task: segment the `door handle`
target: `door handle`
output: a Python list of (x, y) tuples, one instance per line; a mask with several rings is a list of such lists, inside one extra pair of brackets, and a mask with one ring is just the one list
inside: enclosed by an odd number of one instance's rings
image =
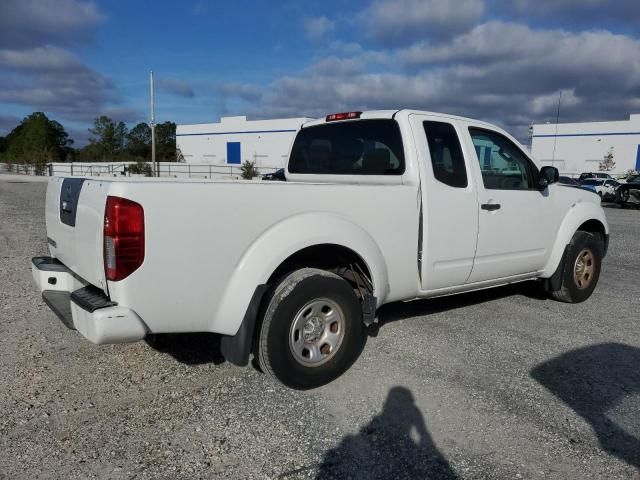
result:
[(494, 211), (500, 209), (502, 205), (498, 204), (481, 204), (481, 208), (484, 210), (490, 211)]

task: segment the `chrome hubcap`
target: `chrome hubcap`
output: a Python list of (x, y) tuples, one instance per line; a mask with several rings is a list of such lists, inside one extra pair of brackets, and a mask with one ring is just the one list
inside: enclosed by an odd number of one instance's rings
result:
[(339, 349), (344, 338), (345, 324), (344, 314), (337, 303), (327, 298), (313, 299), (303, 306), (297, 313), (291, 326), (290, 335), (290, 348), (295, 359), (305, 366), (319, 366), (331, 359)]
[(583, 289), (588, 288), (593, 279), (595, 268), (595, 260), (592, 251), (586, 248), (581, 251), (577, 257), (574, 269), (574, 280), (578, 288)]

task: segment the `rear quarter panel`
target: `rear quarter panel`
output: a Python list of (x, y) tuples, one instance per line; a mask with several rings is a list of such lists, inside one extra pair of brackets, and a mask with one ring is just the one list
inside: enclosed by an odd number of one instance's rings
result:
[(109, 282), (108, 289), (113, 300), (136, 311), (153, 332), (207, 331), (233, 335), (237, 330), (256, 286), (265, 283), (277, 265), (300, 248), (321, 243), (337, 243), (352, 248), (364, 258), (376, 277), (376, 293), (380, 303), (415, 297), (417, 290), (417, 241), (418, 235), (417, 188), (403, 185), (346, 185), (270, 182), (112, 182), (108, 194), (128, 198), (143, 205), (145, 213), (146, 249), (144, 264), (129, 277), (119, 282)]

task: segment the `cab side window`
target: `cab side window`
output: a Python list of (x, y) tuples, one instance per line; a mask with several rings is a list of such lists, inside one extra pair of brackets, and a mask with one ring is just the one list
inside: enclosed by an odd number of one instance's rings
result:
[(486, 189), (507, 190), (527, 190), (535, 188), (536, 171), (530, 160), (526, 157), (522, 151), (507, 138), (497, 132), (471, 127), (469, 129), (476, 152), (482, 175), (484, 185)]
[(429, 121), (425, 121), (423, 124), (428, 143), (434, 175), (437, 180), (452, 187), (459, 188), (464, 188), (468, 186), (467, 174), (463, 155), (459, 139), (453, 125), (448, 123)]

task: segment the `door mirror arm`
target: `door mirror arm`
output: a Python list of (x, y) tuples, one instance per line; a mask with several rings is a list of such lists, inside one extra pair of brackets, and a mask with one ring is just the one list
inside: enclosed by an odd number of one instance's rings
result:
[(540, 177), (537, 184), (538, 190), (542, 191), (546, 190), (549, 184), (548, 180), (545, 177), (541, 176)]

